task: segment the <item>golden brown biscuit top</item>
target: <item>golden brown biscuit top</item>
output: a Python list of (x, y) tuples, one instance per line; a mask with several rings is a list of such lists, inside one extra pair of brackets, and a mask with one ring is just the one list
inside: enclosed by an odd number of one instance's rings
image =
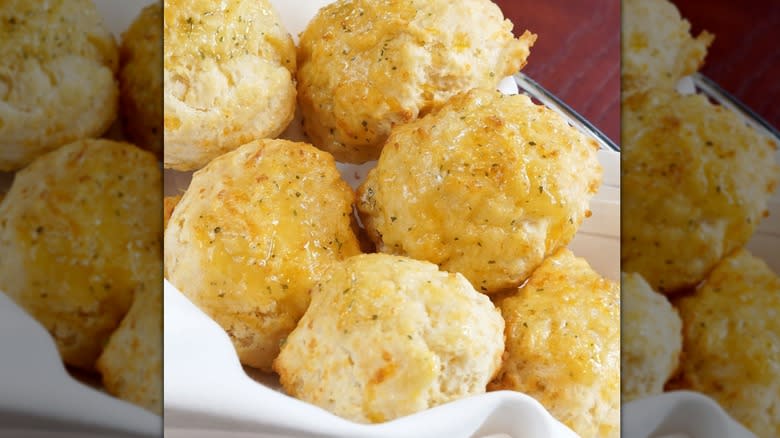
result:
[(773, 141), (750, 128), (739, 115), (724, 107), (711, 104), (704, 95), (681, 96), (674, 91), (664, 92), (658, 90), (650, 94), (638, 94), (623, 106), (623, 131), (622, 174), (624, 213), (621, 254), (624, 268), (641, 273), (654, 289), (666, 293), (697, 285), (720, 258), (747, 242), (759, 222), (766, 215), (767, 201), (777, 184), (780, 167), (774, 161), (776, 145)]
[(744, 250), (740, 250), (721, 261), (702, 285), (693, 295), (684, 297), (677, 303), (684, 322), (684, 328), (686, 356), (683, 361), (687, 377), (696, 380), (707, 380), (717, 376), (718, 368), (711, 366), (719, 363), (738, 364), (741, 373), (749, 376), (752, 383), (762, 382), (766, 384), (774, 384), (780, 375), (780, 355), (776, 347), (780, 342), (780, 321), (776, 316), (780, 309), (780, 278), (760, 259)]
[(377, 158), (383, 142), (392, 126), (411, 121), (442, 103), (455, 94), (480, 86), (493, 87), (504, 77), (520, 70), (525, 64), (536, 36), (527, 31), (518, 39), (513, 39), (511, 22), (504, 20), (499, 7), (487, 0), (460, 0), (456, 2), (437, 0), (386, 1), (382, 0), (352, 0), (335, 2), (320, 10), (301, 35), (298, 53), (299, 101), (306, 117), (306, 131), (314, 144), (335, 154), (339, 160), (358, 163)]
[[(115, 41), (103, 24), (93, 2), (89, 0), (52, 0), (47, 2), (18, 0), (4, 0), (0, 13), (0, 62), (0, 72), (7, 69), (13, 70), (16, 65), (27, 62), (48, 63), (59, 57), (76, 56), (94, 60), (116, 71), (118, 64)], [(0, 98), (4, 97), (2, 88), (0, 88)]]
[(454, 98), (437, 111), (412, 123), (396, 127), (391, 133), (377, 166), (369, 172), (367, 180), (358, 190), (358, 207), (363, 221), (381, 251), (407, 255), (437, 263), (445, 270), (462, 273), (481, 291), (490, 293), (518, 285), (540, 263), (545, 255), (571, 240), (577, 228), (588, 214), (588, 202), (601, 183), (602, 170), (596, 156), (598, 146), (549, 109), (533, 104), (526, 95), (504, 96), (494, 90), (474, 90)]
[[(309, 282), (319, 277), (322, 268), (333, 261), (359, 252), (358, 244), (351, 227), (351, 205), (354, 195), (349, 186), (340, 178), (332, 156), (309, 145), (281, 140), (265, 140), (250, 143), (217, 158), (196, 173), (190, 187), (174, 210), (166, 231), (166, 251), (170, 251), (168, 261), (184, 259), (189, 255), (173, 253), (175, 244), (196, 245), (200, 248), (197, 252), (204, 262), (202, 278), (197, 284), (176, 284), (183, 290), (211, 290), (240, 295), (259, 291), (281, 301), (291, 299), (287, 290), (291, 283)], [(174, 265), (166, 265), (169, 275)]]
[(678, 80), (687, 75), (694, 73), (703, 63), (708, 46), (712, 43), (714, 36), (706, 31), (694, 38), (690, 33), (690, 23), (682, 18), (675, 5), (667, 0), (624, 0), (622, 39), (623, 68), (622, 72), (624, 97), (634, 92), (655, 87), (673, 89)]
[[(70, 144), (40, 158), (18, 173), (6, 200), (0, 207), (0, 247), (12, 246), (14, 257), (5, 257), (6, 261), (17, 260), (23, 267), (16, 279), (5, 279), (14, 285), (9, 293), (38, 290), (42, 294), (63, 294), (72, 303), (92, 303), (93, 288), (106, 289), (128, 287), (151, 275), (144, 270), (159, 263), (162, 220), (159, 210), (159, 197), (161, 186), (161, 173), (153, 155), (128, 144), (102, 140), (87, 140)], [(149, 255), (149, 251), (157, 253), (156, 257)]]
[[(605, 370), (610, 369), (614, 371), (619, 367), (619, 344), (620, 294), (618, 285), (594, 272), (585, 259), (575, 256), (567, 249), (562, 249), (544, 261), (527, 282), (516, 294), (502, 298), (497, 303), (507, 323), (507, 348), (518, 353), (517, 358), (510, 356), (509, 363), (524, 358), (535, 366), (541, 366), (557, 355), (564, 355), (568, 360), (556, 363), (558, 377), (565, 376), (572, 382), (591, 384), (602, 377)], [(566, 385), (562, 380), (555, 385)]]
[(103, 140), (86, 140), (67, 145), (40, 157), (17, 174), (7, 198), (0, 207), (0, 287), (50, 330), (55, 337), (66, 362), (89, 368), (99, 352), (101, 336), (107, 336), (126, 312), (133, 295), (141, 286), (159, 278), (160, 271), (162, 218), (160, 214), (161, 172), (153, 155), (129, 144)]
[(360, 422), (379, 422), (386, 421), (469, 395), (481, 393), (499, 365), (503, 347), (503, 319), (487, 297), (479, 293), (460, 275), (441, 271), (431, 263), (384, 254), (367, 254), (352, 257), (332, 267), (312, 292), (312, 303), (298, 326), (290, 335), (274, 365), (288, 393), (349, 419)]
[(506, 352), (502, 369), (496, 379), (488, 386), (489, 390), (509, 389), (526, 393), (537, 399), (558, 419), (584, 437), (619, 437), (620, 377), (620, 292), (618, 284), (602, 277), (591, 268), (585, 259), (574, 256), (568, 249), (562, 249), (546, 259), (523, 286), (497, 302), (506, 323)]
[(256, 56), (279, 63), (294, 74), (296, 62), (292, 40), (282, 26), (271, 4), (266, 0), (249, 0), (215, 2), (207, 0), (165, 0), (164, 16), (165, 68), (183, 67), (192, 69), (200, 63), (209, 60), (219, 63), (243, 56)]

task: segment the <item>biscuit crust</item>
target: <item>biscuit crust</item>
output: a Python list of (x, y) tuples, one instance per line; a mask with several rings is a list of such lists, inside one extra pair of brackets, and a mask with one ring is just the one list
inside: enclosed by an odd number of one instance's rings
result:
[(525, 285), (499, 300), (497, 304), (506, 322), (506, 352), (502, 368), (495, 380), (488, 386), (489, 390), (511, 390), (523, 392), (537, 399), (551, 414), (571, 428), (583, 438), (620, 437), (620, 286), (595, 273), (584, 259), (576, 257), (567, 249), (562, 249), (546, 260), (533, 274)]
[(524, 65), (537, 36), (527, 31), (516, 40), (512, 34), (512, 23), (504, 18), (499, 8), (489, 0), (410, 0), (398, 1), (376, 0), (340, 0), (322, 8), (302, 33), (298, 50), (298, 101), (304, 120), (304, 129), (314, 145), (332, 153), (340, 161), (359, 163), (377, 159), (387, 136), (394, 125), (410, 122), (459, 93), (478, 87), (495, 88), (502, 77), (517, 73)]
[(92, 0), (56, 0), (46, 1), (5, 0), (0, 11), (0, 74), (0, 171), (14, 171), (22, 168), (44, 153), (77, 140), (100, 136), (110, 127), (116, 117), (118, 109), (118, 85), (114, 77), (118, 67), (118, 51), (113, 37), (104, 25)]
[(199, 169), (216, 157), (256, 139), (277, 137), (293, 119), (295, 108), (295, 47), (290, 36), (282, 26), (278, 15), (268, 0), (237, 0), (226, 2), (216, 2), (208, 0), (164, 0), (164, 128), (165, 142), (164, 167), (185, 171)]
[(682, 347), (682, 323), (678, 313), (665, 296), (653, 290), (638, 273), (621, 273), (622, 308), (621, 329), (622, 334), (621, 355), (621, 387), (622, 403), (627, 403), (633, 400), (662, 393), (666, 382), (675, 374), (678, 369)]
[(684, 336), (682, 370), (682, 387), (702, 392), (713, 398), (732, 416), (761, 437), (779, 436), (780, 432), (780, 353), (777, 347), (780, 343), (780, 322), (777, 317), (780, 307), (780, 278), (762, 261), (745, 250), (739, 250), (719, 263), (699, 289), (693, 295), (682, 298), (677, 304), (683, 323)]
[(104, 386), (108, 392), (120, 398), (140, 406), (161, 416), (163, 412), (163, 309), (162, 278), (159, 268), (157, 278), (134, 294), (132, 305), (116, 331), (112, 334), (96, 365), (97, 370), (101, 373)]
[(287, 393), (355, 422), (372, 423), (388, 421), (454, 400), (483, 392), (499, 366), (504, 347), (503, 336), (504, 323), (498, 311), (486, 296), (475, 291), (463, 276), (439, 271), (435, 264), (385, 254), (370, 254), (352, 257), (332, 268), (313, 290), (312, 303), (296, 329), (288, 337), (274, 366)]
[(709, 46), (714, 39), (713, 35), (705, 31), (695, 37), (690, 34), (690, 23), (682, 18), (676, 6), (667, 0), (623, 0), (622, 52), (622, 69), (621, 73), (623, 98), (631, 97), (634, 93), (655, 89), (673, 90), (680, 79), (697, 71), (703, 63)]
[(684, 95), (658, 90), (635, 100), (635, 107), (624, 107), (623, 113), (622, 192), (621, 264), (624, 271), (640, 273), (655, 290), (668, 294), (695, 286), (702, 281), (719, 260), (741, 247), (749, 240), (758, 224), (767, 214), (767, 202), (777, 184), (780, 168), (774, 158), (777, 145), (745, 124), (741, 118), (730, 110), (710, 103), (703, 95)]
[(0, 288), (36, 319), (51, 333), (65, 363), (83, 369), (92, 369), (106, 342), (130, 307), (134, 294), (147, 285), (160, 280), (162, 218), (160, 213), (161, 171), (153, 155), (132, 145), (105, 140), (83, 140), (65, 146), (40, 157), (17, 174), (7, 197), (0, 206), (0, 284)]
[(162, 71), (163, 65), (162, 2), (149, 5), (143, 9), (123, 35), (120, 47), (120, 68), (119, 72), (120, 92), (120, 114), (122, 118), (124, 134), (135, 144), (154, 153), (161, 158), (163, 151), (163, 123), (162, 100), (163, 88)]
[(280, 140), (257, 140), (220, 157), (194, 174), (191, 184), (174, 210), (165, 232), (165, 271), (171, 283), (225, 329), (233, 342), (242, 363), (268, 371), (279, 350), (279, 343), (295, 326), (309, 304), (311, 288), (330, 264), (359, 253), (359, 244), (352, 227), (353, 190), (341, 179), (332, 156), (307, 144)]
[(569, 243), (584, 218), (589, 214), (588, 205), (601, 183), (602, 170), (596, 155), (598, 146), (549, 109), (535, 105), (525, 95), (505, 96), (494, 90), (475, 90), (454, 98), (438, 111), (411, 123), (395, 127), (378, 163), (358, 190), (358, 207), (362, 221), (380, 251), (434, 262), (446, 271), (462, 273), (480, 292), (491, 293), (518, 286), (550, 254)]

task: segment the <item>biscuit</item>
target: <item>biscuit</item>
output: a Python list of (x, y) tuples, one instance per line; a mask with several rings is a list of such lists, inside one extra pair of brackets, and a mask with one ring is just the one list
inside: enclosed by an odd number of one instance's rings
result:
[(635, 93), (656, 88), (673, 90), (680, 79), (697, 71), (704, 61), (709, 46), (715, 37), (705, 31), (694, 37), (690, 34), (690, 23), (682, 18), (676, 6), (667, 0), (624, 0), (623, 4), (622, 51), (622, 68), (621, 72), (623, 97), (625, 99)]
[(576, 257), (567, 249), (561, 249), (542, 264), (522, 287), (498, 300), (497, 304), (506, 322), (506, 352), (503, 365), (496, 379), (488, 386), (488, 390), (511, 390), (523, 392), (535, 398), (554, 416), (584, 438), (620, 437), (620, 286), (595, 273), (584, 259)]
[(761, 437), (780, 436), (780, 349), (780, 321), (777, 316), (780, 311), (780, 279), (764, 262), (742, 249), (720, 262), (702, 285), (693, 295), (682, 298), (677, 304), (683, 323), (684, 336), (681, 387), (704, 393), (713, 398), (733, 417)]
[(45, 1), (5, 0), (0, 11), (0, 128), (0, 171), (13, 171), (23, 168), (35, 158), (60, 146), (82, 139), (99, 136), (107, 130), (116, 118), (118, 103), (118, 87), (114, 76), (118, 67), (118, 51), (113, 37), (104, 25), (92, 0), (57, 0)]
[(479, 291), (490, 293), (517, 286), (549, 255), (570, 242), (583, 219), (589, 215), (588, 202), (600, 186), (602, 170), (597, 158), (598, 146), (551, 110), (534, 103), (525, 95), (505, 96), (496, 91), (474, 90), (454, 98), (438, 111), (408, 124), (394, 128), (378, 163), (358, 190), (358, 207), (362, 221), (380, 251), (433, 262), (444, 270), (463, 274)]
[(330, 264), (359, 253), (359, 244), (352, 227), (353, 190), (341, 179), (332, 156), (307, 144), (280, 140), (259, 140), (245, 145), (216, 159), (194, 174), (191, 184), (175, 208), (165, 231), (165, 269), (170, 282), (227, 331), (243, 364), (269, 371), (279, 349), (279, 343), (295, 326), (309, 304), (311, 288)]
[(536, 36), (526, 31), (518, 40), (512, 36), (512, 23), (504, 18), (498, 6), (488, 0), (418, 0), (399, 2), (376, 0), (342, 0), (323, 7), (301, 35), (298, 51), (298, 101), (304, 120), (304, 129), (314, 145), (332, 153), (340, 161), (360, 163), (378, 158), (384, 142), (394, 125), (410, 122), (459, 93), (478, 87), (495, 88), (501, 79), (518, 71), (524, 66)]
[(158, 2), (145, 7), (122, 36), (120, 48), (120, 68), (119, 72), (120, 94), (120, 113), (122, 120), (124, 133), (133, 143), (162, 157), (163, 142), (162, 83), (163, 56), (162, 15), (162, 3)]
[(132, 145), (105, 140), (83, 140), (62, 147), (38, 158), (26, 168), (18, 172), (6, 199), (0, 207), (0, 288), (36, 319), (51, 333), (65, 363), (78, 368), (92, 369), (106, 342), (130, 307), (134, 294), (146, 285), (160, 280), (162, 219), (160, 212), (161, 171), (153, 155)]
[(662, 393), (666, 383), (678, 369), (682, 343), (682, 323), (678, 314), (666, 297), (653, 290), (638, 273), (623, 273), (621, 277), (622, 307), (621, 330), (622, 335), (621, 354), (621, 399), (623, 404), (633, 400)]
[(503, 336), (504, 323), (498, 311), (486, 296), (476, 292), (463, 276), (439, 271), (435, 264), (385, 254), (371, 254), (352, 257), (340, 264), (334, 265), (312, 292), (312, 303), (295, 330), (288, 336), (274, 366), (287, 393), (350, 420), (363, 423), (377, 423), (391, 420), (467, 396), (482, 393), (499, 366), (504, 347)]
[(294, 42), (282, 25), (278, 15), (268, 0), (236, 0), (217, 2), (206, 0), (164, 0), (164, 163), (165, 167), (183, 171), (201, 168), (214, 158), (253, 140), (274, 137), (282, 133), (294, 116), (296, 94), (294, 80), (296, 62)]
[(760, 220), (768, 214), (767, 203), (777, 184), (780, 167), (775, 162), (776, 144), (748, 126), (739, 115), (726, 108), (711, 104), (704, 95), (684, 95), (658, 90), (634, 100), (636, 105), (629, 109), (624, 105), (622, 123), (623, 144), (621, 173), (622, 195), (621, 263), (623, 271), (640, 273), (654, 290), (668, 294), (697, 285), (724, 256), (743, 246), (750, 238)]
[(162, 383), (163, 373), (163, 314), (162, 277), (158, 274), (157, 278), (142, 289), (138, 289), (134, 296), (132, 306), (118, 328), (111, 336), (103, 352), (97, 362), (96, 368), (101, 373), (104, 386), (109, 393), (142, 407), (159, 415), (163, 414), (163, 387)]

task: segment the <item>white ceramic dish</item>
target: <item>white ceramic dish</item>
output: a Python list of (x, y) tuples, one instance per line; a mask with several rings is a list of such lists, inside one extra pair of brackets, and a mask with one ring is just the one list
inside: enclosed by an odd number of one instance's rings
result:
[[(146, 437), (161, 436), (162, 418), (75, 380), (64, 368), (53, 340), (47, 331), (0, 291), (0, 436), (50, 437)], [(94, 0), (108, 27), (118, 39), (142, 8), (154, 0), (137, 0), (120, 2), (113, 0)], [(8, 189), (12, 181), (12, 174), (0, 173), (0, 190)]]
[(0, 436), (55, 436), (52, 434), (70, 433), (75, 436), (136, 437), (148, 437), (159, 436), (162, 429), (162, 418), (77, 381), (68, 374), (63, 365), (53, 340), (46, 330), (4, 294), (0, 293), (0, 385)]
[(715, 401), (699, 393), (687, 391), (675, 391), (662, 394), (658, 396), (637, 400), (622, 406), (622, 434), (627, 437), (634, 438), (658, 438), (676, 436), (688, 438), (757, 438), (753, 434), (728, 415)]

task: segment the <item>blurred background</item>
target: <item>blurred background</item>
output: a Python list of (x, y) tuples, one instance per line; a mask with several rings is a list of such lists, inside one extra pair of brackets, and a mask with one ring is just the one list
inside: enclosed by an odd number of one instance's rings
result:
[(715, 35), (715, 39), (708, 52), (702, 72), (750, 107), (776, 128), (780, 128), (780, 107), (777, 103), (780, 98), (780, 47), (778, 43), (778, 30), (780, 26), (780, 3), (776, 0), (754, 0), (743, 2), (736, 2), (732, 0), (713, 0), (705, 3), (697, 0), (673, 0), (683, 16), (691, 22), (693, 35), (698, 35), (703, 29)]
[(574, 2), (566, 0), (533, 1), (529, 0), (494, 0), (502, 10), (505, 16), (514, 23), (514, 33), (519, 36), (526, 29), (538, 35), (527, 64), (523, 71), (586, 118), (611, 139), (619, 144), (620, 136), (620, 0), (591, 0)]

